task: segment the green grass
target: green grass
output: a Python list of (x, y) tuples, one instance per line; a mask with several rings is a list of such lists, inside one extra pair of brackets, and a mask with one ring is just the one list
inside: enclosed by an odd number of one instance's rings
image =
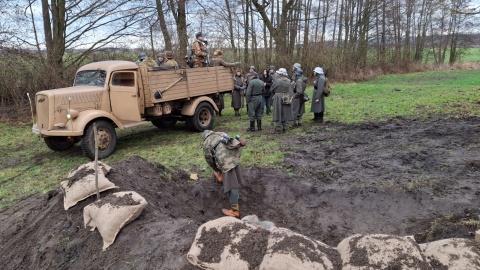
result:
[(480, 86), (480, 78), (477, 71), (429, 71), (425, 72), (399, 75), (391, 75), (379, 77), (367, 82), (358, 83), (334, 84), (333, 95), (327, 98), (327, 110), (328, 118), (347, 123), (367, 121), (379, 121), (398, 116), (422, 118), (436, 114), (449, 114), (465, 116), (479, 116)]
[[(480, 116), (480, 78), (477, 71), (443, 71), (383, 76), (367, 82), (359, 83), (334, 83), (332, 95), (326, 99), (327, 109), (325, 119), (345, 123), (357, 123), (367, 121), (383, 121), (398, 116), (421, 119), (435, 114), (458, 116)], [(44, 193), (58, 185), (75, 166), (89, 161), (82, 153), (79, 145), (65, 152), (54, 152), (48, 149), (42, 140), (31, 133), (31, 123), (8, 124), (2, 123), (0, 127), (0, 150), (3, 156), (0, 162), (0, 208), (7, 206), (22, 197), (37, 193)], [(192, 173), (198, 173), (201, 179), (211, 177), (212, 173), (202, 156), (200, 133), (188, 132), (182, 123), (178, 123), (174, 128), (167, 130), (160, 130), (150, 125), (143, 126), (123, 131), (117, 131), (119, 138), (116, 152), (104, 160), (107, 164), (122, 160), (131, 155), (138, 155), (152, 161), (161, 163), (170, 168), (177, 167)], [(282, 145), (289, 143), (288, 137), (297, 136), (311, 136), (308, 132), (317, 128), (311, 123), (310, 102), (307, 104), (307, 112), (303, 128), (291, 130), (278, 139), (278, 135), (269, 134), (271, 116), (265, 116), (263, 122), (264, 132), (249, 134), (245, 132), (248, 122), (244, 109), (241, 118), (233, 117), (234, 113), (230, 106), (230, 97), (226, 94), (224, 117), (216, 117), (215, 130), (227, 131), (232, 137), (238, 134), (248, 139), (248, 146), (244, 151), (242, 157), (242, 166), (279, 167), (284, 158)], [(308, 90), (310, 97), (313, 89), (309, 86)], [(335, 132), (335, 130), (325, 130), (325, 132)]]

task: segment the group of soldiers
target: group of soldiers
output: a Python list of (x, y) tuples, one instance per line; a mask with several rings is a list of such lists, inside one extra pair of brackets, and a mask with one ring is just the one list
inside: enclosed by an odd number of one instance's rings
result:
[[(242, 69), (237, 69), (234, 78), (234, 90), (232, 94), (232, 106), (235, 111), (235, 116), (239, 116), (239, 110), (243, 107), (242, 100), (243, 92), (245, 96), (250, 124), (246, 132), (253, 132), (256, 130), (262, 130), (262, 119), (265, 106), (268, 114), (270, 110), (270, 101), (273, 106), (273, 120), (275, 127), (272, 133), (282, 133), (287, 129), (289, 121), (293, 121), (296, 127), (301, 126), (301, 120), (305, 111), (305, 104), (309, 99), (305, 92), (308, 80), (303, 74), (300, 63), (295, 63), (292, 68), (293, 75), (289, 78), (286, 68), (281, 68), (275, 71), (275, 67), (271, 65), (268, 71), (266, 68), (260, 76), (256, 73), (254, 65), (250, 67), (245, 80), (242, 76)], [(314, 122), (323, 122), (325, 107), (323, 88), (324, 88), (326, 79), (322, 68), (317, 67), (313, 70), (315, 75), (314, 88), (311, 110), (314, 114)], [(258, 126), (255, 128), (255, 121)]]

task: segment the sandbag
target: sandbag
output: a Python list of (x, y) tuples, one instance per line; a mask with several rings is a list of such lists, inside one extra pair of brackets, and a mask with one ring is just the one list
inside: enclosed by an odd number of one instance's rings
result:
[(417, 269), (422, 270), (431, 268), (416, 242), (408, 237), (402, 237), (380, 234), (376, 234), (366, 235), (358, 234), (342, 240), (338, 245), (337, 249), (340, 253), (343, 264), (342, 269), (347, 270), (387, 269), (399, 269), (410, 270)]
[(252, 226), (232, 217), (223, 217), (208, 222), (200, 226), (198, 230), (193, 243), (187, 255), (187, 260), (192, 264), (202, 269), (206, 269), (210, 270), (217, 269), (248, 270), (249, 266), (248, 261), (240, 259), (240, 253), (232, 251), (232, 246), (234, 242), (238, 243), (248, 233), (250, 229), (256, 229)]
[(342, 263), (339, 254), (337, 250), (321, 242), (312, 239), (284, 228), (273, 228), (270, 232), (268, 244), (268, 250), (259, 268), (261, 270), (327, 270), (340, 269)]
[(300, 269), (304, 270), (315, 269), (339, 269), (341, 262), (339, 253), (333, 248), (284, 228), (278, 228), (271, 222), (259, 220), (255, 215), (244, 217), (241, 221), (231, 217), (224, 217), (204, 223), (198, 230), (194, 241), (187, 255), (187, 260), (194, 265), (203, 269), (249, 269), (274, 270)]
[[(61, 187), (64, 194), (64, 209), (67, 210), (81, 201), (96, 193), (94, 162), (92, 162), (81, 165), (69, 173), (67, 180), (61, 182)], [(104, 176), (111, 170), (111, 167), (99, 161), (98, 166), (99, 169), (98, 174), (98, 182), (99, 192), (114, 188), (118, 188), (112, 183)]]
[(454, 239), (448, 239), (440, 240), (419, 245), (430, 264), (435, 269), (464, 270), (476, 270), (480, 269), (480, 244), (468, 239), (452, 238)]
[(137, 193), (133, 191), (126, 191), (111, 194), (86, 206), (83, 213), (84, 219), (84, 226), (91, 231), (98, 229), (103, 239), (103, 250), (109, 247), (115, 240), (118, 233), (124, 226), (138, 217), (147, 205), (147, 201)]

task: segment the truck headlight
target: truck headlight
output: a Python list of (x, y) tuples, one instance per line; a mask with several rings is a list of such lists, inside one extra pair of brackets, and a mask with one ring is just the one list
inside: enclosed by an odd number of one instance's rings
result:
[(77, 110), (69, 109), (67, 111), (67, 118), (70, 120), (72, 120), (78, 117), (79, 112)]

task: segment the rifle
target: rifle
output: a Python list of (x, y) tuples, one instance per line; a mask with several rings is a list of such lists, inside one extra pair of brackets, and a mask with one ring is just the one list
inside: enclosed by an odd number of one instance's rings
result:
[(209, 53), (207, 48), (206, 52), (205, 65), (208, 67), (212, 66), (210, 64)]
[[(208, 67), (212, 65), (210, 65), (209, 53), (208, 49), (206, 49), (205, 65)], [(208, 45), (208, 41), (206, 40), (201, 41), (207, 46)]]

